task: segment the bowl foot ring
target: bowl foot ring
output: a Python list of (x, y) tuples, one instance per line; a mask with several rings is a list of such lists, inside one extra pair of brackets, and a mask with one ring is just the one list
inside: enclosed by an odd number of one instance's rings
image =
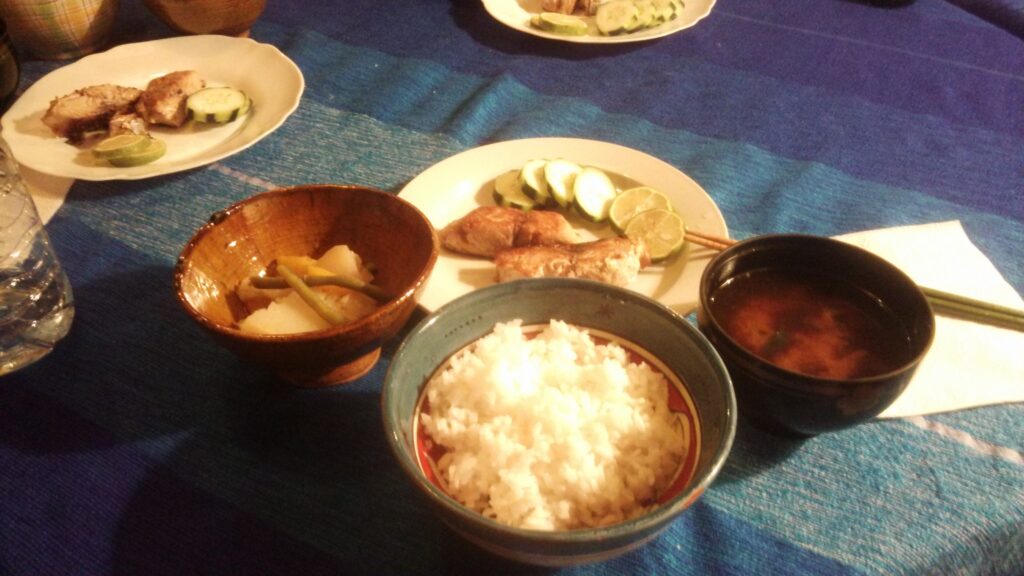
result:
[(322, 388), (345, 384), (363, 377), (375, 366), (381, 355), (381, 348), (377, 348), (367, 354), (345, 364), (333, 368), (323, 373), (299, 370), (285, 371), (279, 372), (280, 376), (294, 386), (304, 388)]

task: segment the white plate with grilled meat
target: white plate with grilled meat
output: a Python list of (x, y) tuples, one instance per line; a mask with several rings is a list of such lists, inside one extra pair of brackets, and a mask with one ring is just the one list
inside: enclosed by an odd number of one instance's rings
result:
[[(249, 39), (212, 35), (177, 37), (118, 46), (105, 52), (90, 55), (48, 74), (28, 88), (2, 118), (3, 135), (19, 163), (46, 174), (85, 180), (134, 180), (182, 171), (211, 163), (246, 149), (277, 129), (297, 107), (304, 89), (304, 80), (300, 69), (276, 47)], [(42, 119), (52, 100), (89, 86), (108, 84), (144, 89), (150, 80), (178, 70), (194, 70), (211, 86), (230, 86), (245, 92), (253, 101), (253, 108), (242, 118), (226, 124), (205, 124), (189, 122), (180, 128), (150, 126), (150, 132), (167, 143), (166, 154), (152, 163), (132, 167), (118, 168), (96, 160), (86, 147), (69, 144), (43, 124)]]
[(593, 16), (585, 15), (577, 9), (575, 15), (580, 15), (588, 25), (587, 33), (579, 36), (559, 34), (546, 31), (532, 25), (531, 18), (543, 12), (543, 0), (481, 0), (489, 15), (510, 28), (532, 35), (567, 42), (594, 44), (609, 44), (645, 41), (663, 37), (693, 26), (710, 14), (716, 0), (682, 0), (682, 11), (673, 18), (658, 25), (646, 27), (633, 32), (610, 35), (602, 35), (596, 27)]
[[(674, 210), (682, 216), (688, 229), (722, 237), (728, 237), (726, 223), (717, 205), (697, 182), (668, 163), (637, 150), (606, 142), (569, 138), (535, 138), (501, 142), (479, 147), (457, 154), (430, 167), (407, 184), (398, 195), (420, 208), (438, 230), (463, 217), (479, 206), (493, 206), (494, 179), (499, 175), (522, 166), (529, 160), (563, 158), (579, 164), (597, 167), (606, 172), (619, 190), (641, 185), (653, 187), (667, 195)], [(686, 246), (685, 251), (662, 264), (649, 265), (626, 287), (653, 298), (681, 313), (689, 313), (697, 305), (700, 276), (714, 252), (699, 246)], [(463, 255), (443, 248), (420, 300), (425, 309), (433, 310), (459, 296), (497, 281), (495, 264), (489, 259)], [(617, 235), (609, 223), (592, 224), (569, 211), (563, 211), (572, 226), (579, 231), (581, 240), (593, 240)]]

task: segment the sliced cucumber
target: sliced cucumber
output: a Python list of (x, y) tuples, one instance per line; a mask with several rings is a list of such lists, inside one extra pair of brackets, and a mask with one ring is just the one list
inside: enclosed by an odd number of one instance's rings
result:
[(658, 19), (662, 22), (667, 22), (673, 19), (677, 16), (677, 7), (674, 0), (652, 0)]
[(225, 123), (230, 122), (246, 114), (252, 106), (251, 100), (243, 91), (227, 87), (213, 87), (198, 91), (188, 97), (187, 104), (188, 116), (198, 122), (211, 123)]
[(536, 206), (535, 201), (524, 194), (519, 181), (520, 170), (511, 170), (500, 175), (495, 179), (494, 184), (493, 196), (496, 203), (501, 206), (520, 209), (526, 211), (530, 210)]
[(576, 177), (582, 169), (578, 164), (562, 159), (554, 159), (545, 164), (544, 171), (551, 198), (561, 208), (571, 207), (574, 197), (573, 185)]
[(684, 10), (684, 0), (670, 0), (673, 5), (673, 19), (681, 16)]
[(639, 8), (637, 11), (637, 16), (632, 19), (626, 26), (625, 33), (631, 33), (639, 30), (644, 27), (641, 22), (639, 15)]
[(644, 15), (643, 9), (639, 0), (629, 0), (633, 3), (636, 10), (636, 15), (626, 24), (626, 32), (631, 33), (645, 28), (649, 26), (653, 20), (653, 14)]
[(652, 20), (650, 26), (652, 27), (657, 26), (663, 24), (666, 20), (667, 15), (662, 13), (661, 9), (659, 8), (659, 4), (658, 0), (648, 0), (652, 11)]
[(639, 12), (633, 0), (612, 0), (599, 6), (595, 15), (595, 22), (598, 29), (603, 35), (612, 35), (634, 30), (638, 27)]
[(608, 219), (610, 206), (617, 194), (616, 188), (607, 174), (598, 168), (590, 167), (584, 167), (576, 177), (573, 184), (574, 196), (574, 206), (581, 216), (593, 222), (602, 222)]
[(638, 20), (641, 27), (650, 27), (660, 24), (658, 17), (658, 12), (655, 8), (653, 0), (633, 0), (638, 10)]
[(544, 170), (548, 160), (542, 159), (535, 159), (525, 163), (519, 173), (519, 183), (522, 191), (538, 205), (543, 205), (549, 202), (550, 197), (549, 188), (545, 177)]
[(586, 21), (576, 16), (554, 12), (543, 12), (539, 16), (534, 26), (540, 29), (556, 34), (577, 36), (586, 34), (588, 27)]

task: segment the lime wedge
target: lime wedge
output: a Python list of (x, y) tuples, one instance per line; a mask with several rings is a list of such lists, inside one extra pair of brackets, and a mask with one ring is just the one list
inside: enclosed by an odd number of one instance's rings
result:
[(642, 186), (625, 190), (615, 197), (609, 209), (609, 217), (615, 230), (622, 233), (630, 221), (640, 213), (655, 209), (672, 210), (671, 202), (666, 195), (651, 187)]
[(111, 164), (118, 167), (131, 167), (146, 164), (154, 161), (164, 155), (166, 151), (166, 145), (164, 141), (154, 138), (147, 138), (146, 146), (137, 152), (132, 154), (108, 158), (107, 161)]
[(631, 219), (625, 228), (624, 235), (631, 239), (641, 239), (647, 244), (652, 261), (656, 262), (670, 258), (679, 252), (685, 244), (685, 224), (682, 218), (676, 213), (666, 209), (658, 208), (639, 213)]
[(140, 151), (146, 147), (150, 138), (148, 136), (135, 134), (121, 134), (104, 139), (95, 145), (92, 149), (92, 153), (96, 158), (107, 159), (122, 156), (132, 155)]

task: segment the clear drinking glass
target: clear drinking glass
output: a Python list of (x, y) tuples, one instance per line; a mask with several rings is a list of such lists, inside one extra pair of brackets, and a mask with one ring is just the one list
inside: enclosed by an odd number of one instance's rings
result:
[(69, 330), (74, 316), (74, 305), (70, 284), (53, 250), (34, 203), (18, 172), (17, 164), (5, 142), (0, 138), (0, 376), (22, 368), (47, 355)]

